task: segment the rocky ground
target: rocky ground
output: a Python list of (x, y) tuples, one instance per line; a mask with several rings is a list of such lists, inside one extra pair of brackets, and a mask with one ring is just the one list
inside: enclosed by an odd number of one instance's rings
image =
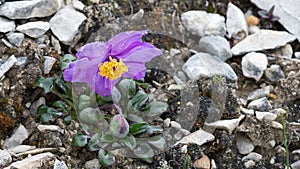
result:
[(54, 94), (44, 94), (42, 89), (35, 86), (34, 82), (40, 77), (60, 77), (60, 59), (66, 54), (75, 54), (80, 47), (89, 42), (98, 41), (105, 41), (121, 31), (148, 29), (150, 33), (145, 39), (163, 51), (163, 55), (147, 63), (147, 68), (152, 69), (145, 79), (148, 84), (153, 97), (168, 103), (169, 107), (157, 120), (164, 129), (175, 131), (174, 138), (178, 139), (176, 144), (170, 144), (163, 153), (155, 155), (152, 163), (148, 163), (140, 159), (124, 157), (116, 153), (116, 163), (109, 168), (154, 168), (158, 169), (183, 168), (227, 169), (232, 168), (272, 168), (285, 169), (289, 163), (291, 169), (300, 169), (300, 34), (299, 30), (300, 14), (297, 8), (300, 1), (253, 0), (249, 1), (199, 1), (189, 0), (185, 1), (171, 0), (162, 1), (148, 0), (135, 1), (69, 0), (38, 0), (32, 1), (0, 2), (0, 156), (0, 168), (52, 168), (57, 169), (80, 168), (90, 169), (103, 168), (98, 161), (96, 152), (89, 151), (87, 147), (76, 148), (72, 143), (73, 135), (84, 132), (79, 121), (73, 120), (68, 125), (62, 116), (44, 124), (40, 120), (40, 116), (36, 114), (38, 107), (43, 104), (50, 105), (58, 98)]

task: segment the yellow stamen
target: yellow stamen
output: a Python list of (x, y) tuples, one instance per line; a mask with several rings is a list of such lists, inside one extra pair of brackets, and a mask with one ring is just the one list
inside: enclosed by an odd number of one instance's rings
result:
[(99, 64), (99, 72), (98, 74), (102, 76), (110, 79), (111, 81), (116, 79), (120, 77), (123, 73), (128, 72), (128, 66), (126, 66), (120, 58), (119, 62), (115, 59), (113, 59), (110, 55), (109, 57), (109, 61), (107, 61), (103, 63)]

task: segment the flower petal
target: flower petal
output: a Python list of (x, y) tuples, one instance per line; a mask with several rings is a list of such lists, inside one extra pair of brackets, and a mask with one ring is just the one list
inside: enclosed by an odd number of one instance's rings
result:
[(144, 76), (145, 78), (146, 69), (145, 64), (141, 62), (124, 62), (125, 65), (129, 67), (127, 72), (122, 75), (122, 77), (128, 78), (132, 78), (136, 80), (139, 80), (143, 78)]
[(95, 83), (91, 86), (89, 87), (93, 88), (96, 93), (102, 96), (107, 96), (111, 95), (112, 89), (113, 89), (115, 85), (120, 79), (121, 78), (119, 78), (115, 80), (111, 81), (109, 79), (99, 75), (97, 75), (96, 78)]
[(122, 55), (116, 56), (119, 60), (121, 57), (124, 62), (147, 62), (151, 60), (153, 58), (157, 56), (162, 55), (162, 51), (154, 47), (152, 44), (144, 42), (145, 43), (140, 43), (140, 45), (138, 46), (136, 46), (129, 51), (127, 52), (129, 53), (125, 53)]
[(128, 48), (132, 43), (137, 42), (142, 42), (142, 36), (143, 36), (148, 32), (145, 30), (141, 31), (134, 31), (122, 32), (118, 34), (112, 38), (107, 42), (107, 45), (112, 45), (113, 47), (111, 53), (113, 56), (118, 54), (122, 52)]
[(107, 45), (106, 43), (100, 42), (92, 42), (94, 43), (89, 43), (80, 48), (76, 55), (79, 58), (77, 59), (88, 58), (90, 60), (94, 59), (95, 58), (100, 58), (101, 61), (104, 57), (108, 57), (108, 53), (110, 52), (111, 46)]

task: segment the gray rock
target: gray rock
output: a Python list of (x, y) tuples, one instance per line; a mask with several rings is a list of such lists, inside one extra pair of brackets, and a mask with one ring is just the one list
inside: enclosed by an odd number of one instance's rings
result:
[(59, 40), (53, 36), (51, 36), (51, 43), (53, 47), (57, 52), (59, 55), (61, 52), (61, 46)]
[(246, 157), (245, 155), (242, 159), (242, 161), (252, 160), (255, 161), (260, 161), (262, 159), (262, 155), (255, 152), (253, 152), (249, 153)]
[(41, 168), (43, 164), (43, 163), (40, 162), (44, 161), (42, 162), (47, 162), (54, 159), (55, 157), (55, 155), (49, 152), (45, 152), (47, 153), (43, 153), (32, 156), (30, 156), (20, 161), (17, 161), (13, 163), (9, 166), (3, 169), (17, 168), (28, 169)]
[(291, 164), (291, 168), (294, 169), (300, 169), (300, 160), (297, 161)]
[(57, 12), (50, 20), (50, 26), (53, 33), (61, 42), (67, 45), (69, 45), (73, 43), (78, 38), (80, 34), (80, 30), (83, 28), (83, 24), (86, 19), (86, 16), (79, 12), (75, 10), (72, 6), (68, 5)]
[(249, 109), (251, 109), (259, 111), (270, 111), (268, 110), (272, 109), (272, 107), (267, 98), (265, 97), (258, 99), (253, 101), (249, 103), (248, 108)]
[(23, 68), (29, 61), (27, 57), (18, 57), (17, 60), (17, 62), (15, 62), (15, 65), (20, 67)]
[(30, 111), (31, 112), (34, 114), (35, 114), (39, 106), (43, 105), (43, 103), (44, 105), (46, 101), (44, 97), (40, 97), (39, 99), (31, 104)]
[(5, 140), (3, 144), (3, 148), (7, 149), (20, 145), (23, 141), (29, 137), (29, 133), (27, 129), (21, 124), (17, 127), (18, 128), (14, 130), (13, 134), (9, 138)]
[(277, 118), (277, 114), (272, 113), (268, 112), (264, 112), (256, 111), (255, 114), (256, 114), (256, 118), (260, 121), (266, 120), (271, 121), (275, 120)]
[(228, 6), (226, 16), (226, 26), (229, 37), (231, 37), (231, 35), (238, 35), (239, 33), (243, 33), (244, 35), (248, 35), (248, 25), (247, 25), (245, 17), (243, 12), (238, 7), (231, 3), (229, 3)]
[(99, 160), (97, 159), (93, 159), (91, 160), (86, 162), (84, 166), (85, 166), (85, 169), (100, 169), (101, 165), (99, 164)]
[(222, 120), (217, 121), (212, 123), (205, 124), (205, 131), (207, 126), (207, 128), (210, 128), (225, 129), (227, 131), (231, 134), (236, 128), (239, 124), (242, 119), (244, 119), (245, 115), (241, 115), (238, 119)]
[(68, 169), (68, 167), (65, 163), (64, 161), (60, 161), (57, 159), (55, 159), (55, 161), (53, 169)]
[[(0, 32), (1, 32), (5, 33), (10, 31), (14, 31), (16, 26), (14, 21), (1, 17), (0, 18)], [(1, 9), (1, 5), (0, 7)]]
[(181, 53), (180, 50), (173, 48), (171, 48), (170, 51), (170, 56), (172, 57), (180, 53)]
[(12, 162), (12, 158), (8, 151), (5, 150), (1, 150), (0, 148), (0, 167), (3, 167), (7, 165)]
[(232, 55), (230, 48), (230, 45), (228, 41), (224, 38), (220, 36), (207, 36), (202, 38), (201, 38), (199, 42), (199, 46), (198, 50), (205, 53), (208, 53), (215, 56), (219, 57), (222, 61), (225, 61), (233, 56)]
[(212, 134), (205, 131), (201, 129), (199, 130), (198, 130), (181, 139), (180, 141), (175, 144), (175, 145), (180, 144), (196, 144), (200, 146), (208, 142), (213, 141), (215, 137)]
[(242, 58), (242, 71), (244, 76), (250, 78), (254, 78), (258, 82), (263, 75), (264, 71), (267, 67), (268, 63), (267, 57), (265, 54), (261, 53), (252, 52), (250, 53), (249, 53)]
[(265, 97), (268, 97), (270, 93), (270, 86), (266, 86), (264, 87), (259, 89), (253, 90), (255, 91), (250, 92), (247, 98), (248, 101), (250, 101), (258, 99)]
[[(233, 70), (229, 65), (218, 58), (209, 54), (205, 53), (197, 53), (187, 60), (187, 62), (183, 65), (182, 69), (187, 75), (190, 79), (194, 81), (199, 79), (201, 77), (206, 77), (221, 76), (225, 77), (230, 80), (236, 81), (237, 80), (237, 76)], [(215, 66), (218, 65), (217, 67)]]
[(208, 13), (205, 11), (198, 11), (194, 10), (196, 11), (190, 11), (186, 12), (181, 15), (182, 22), (186, 29), (193, 34), (197, 35), (201, 37), (211, 35), (215, 35), (224, 36), (225, 34), (225, 18), (222, 16), (218, 14), (214, 14)]
[(247, 154), (253, 151), (254, 150), (254, 146), (251, 142), (251, 141), (247, 136), (242, 134), (238, 134), (236, 138), (236, 141), (237, 147), (239, 151), (239, 153), (243, 154)]
[(44, 60), (45, 58), (44, 63), (44, 70), (43, 68), (44, 74), (49, 74), (52, 69), (52, 68), (56, 61), (56, 59), (52, 57), (48, 56), (44, 56)]
[(13, 68), (13, 66), (17, 61), (16, 57), (13, 55), (9, 57), (4, 63), (0, 64), (0, 78), (8, 71), (9, 71), (12, 66)]
[(300, 12), (299, 8), (300, 0), (267, 0), (269, 1), (261, 0), (251, 0), (251, 2), (258, 6), (260, 8), (269, 11), (269, 10), (274, 4), (275, 8), (273, 14), (276, 16), (280, 17), (279, 21), (286, 29), (297, 37), (298, 41), (300, 41), (300, 31), (299, 27), (294, 25), (300, 25)]
[(21, 33), (9, 32), (11, 33), (7, 33), (6, 36), (10, 43), (18, 47), (21, 45), (24, 39), (24, 35), (25, 34)]
[(17, 26), (16, 30), (17, 30), (24, 33), (25, 34), (31, 37), (36, 38), (37, 38), (42, 35), (50, 29), (50, 26), (48, 22), (38, 21), (34, 22), (28, 22), (22, 25)]
[(60, 0), (50, 0), (52, 1), (46, 0), (37, 0), (31, 1), (27, 0), (25, 1), (21, 1), (7, 2), (0, 6), (0, 16), (4, 16), (11, 19), (25, 19), (37, 17), (44, 17), (49, 16), (53, 14), (61, 7), (58, 1)]
[(278, 81), (282, 79), (285, 79), (285, 76), (283, 71), (280, 66), (281, 65), (271, 65), (269, 69), (268, 67), (265, 71), (265, 76), (272, 82)]
[(259, 32), (248, 36), (244, 39), (238, 43), (231, 49), (234, 56), (235, 55), (240, 55), (248, 52), (259, 51), (270, 49), (274, 49), (284, 45), (295, 40), (296, 38), (292, 35), (284, 31), (263, 30), (262, 30), (259, 31)]

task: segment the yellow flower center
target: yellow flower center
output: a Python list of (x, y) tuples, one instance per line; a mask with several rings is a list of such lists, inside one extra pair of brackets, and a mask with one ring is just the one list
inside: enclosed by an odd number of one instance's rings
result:
[(110, 79), (111, 81), (116, 79), (120, 77), (123, 73), (128, 72), (128, 66), (126, 66), (120, 58), (119, 62), (115, 59), (113, 59), (110, 55), (109, 57), (109, 61), (107, 61), (103, 63), (99, 64), (99, 72), (98, 74), (102, 76)]

